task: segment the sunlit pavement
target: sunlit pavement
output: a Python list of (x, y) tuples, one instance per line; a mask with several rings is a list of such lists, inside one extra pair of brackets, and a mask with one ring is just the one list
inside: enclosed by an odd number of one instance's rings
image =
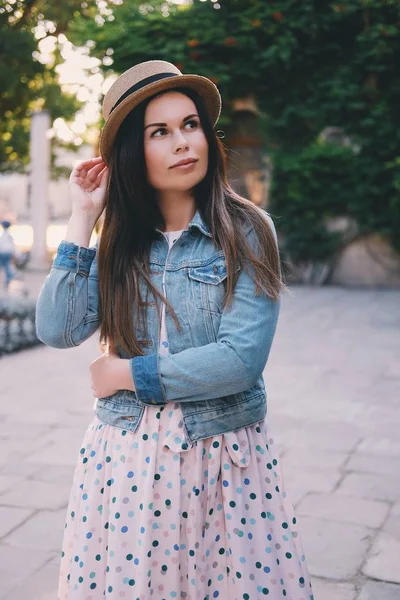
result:
[[(400, 600), (400, 443), (398, 434), (400, 426), (400, 291), (298, 287), (283, 298), (281, 316), (265, 377), (268, 395), (270, 429), (281, 450), (285, 487), (295, 506), (301, 534), (314, 584), (315, 600)], [(0, 563), (2, 600), (55, 600), (64, 519), (73, 470), (83, 436), (93, 414), (93, 401), (87, 367), (99, 355), (95, 336), (79, 347), (69, 350), (57, 350), (41, 346), (0, 359), (0, 385), (2, 433), (0, 464)], [(46, 274), (26, 274), (32, 295), (37, 292)]]

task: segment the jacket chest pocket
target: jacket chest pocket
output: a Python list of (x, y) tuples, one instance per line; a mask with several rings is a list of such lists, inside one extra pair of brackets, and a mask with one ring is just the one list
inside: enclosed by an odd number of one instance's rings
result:
[(223, 312), (224, 298), (226, 286), (227, 273), (225, 257), (219, 257), (212, 262), (206, 265), (189, 268), (188, 274), (191, 290), (191, 297), (195, 303), (197, 308), (208, 311), (220, 314)]

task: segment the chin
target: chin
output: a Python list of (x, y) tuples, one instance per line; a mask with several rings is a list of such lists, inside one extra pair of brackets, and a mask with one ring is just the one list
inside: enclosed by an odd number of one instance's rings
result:
[(201, 176), (198, 174), (188, 174), (187, 176), (181, 177), (175, 181), (171, 181), (170, 189), (174, 189), (178, 191), (186, 191), (193, 188), (197, 185), (204, 179), (205, 175)]

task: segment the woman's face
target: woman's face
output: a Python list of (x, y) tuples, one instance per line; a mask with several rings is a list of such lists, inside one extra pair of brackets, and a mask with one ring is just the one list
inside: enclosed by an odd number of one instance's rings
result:
[[(168, 191), (186, 191), (191, 189), (204, 179), (208, 168), (208, 144), (200, 122), (196, 107), (193, 101), (181, 92), (170, 91), (150, 101), (146, 109), (144, 123), (144, 149), (148, 180), (151, 186), (159, 192)], [(188, 161), (187, 165), (175, 166), (179, 161)]]

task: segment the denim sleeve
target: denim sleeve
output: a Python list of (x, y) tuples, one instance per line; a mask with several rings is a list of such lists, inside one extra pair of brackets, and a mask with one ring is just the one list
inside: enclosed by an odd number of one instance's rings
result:
[[(262, 375), (270, 352), (279, 316), (280, 300), (273, 300), (263, 292), (256, 296), (254, 281), (246, 269), (242, 269), (235, 288), (231, 306), (223, 312), (216, 342), (200, 347), (193, 347), (175, 354), (164, 355), (156, 354), (134, 357), (131, 361), (131, 371), (138, 399), (147, 404), (164, 404), (170, 401), (186, 402), (208, 400), (242, 392), (254, 386)], [(276, 235), (272, 219), (268, 218), (276, 239)], [(253, 233), (253, 240), (249, 239), (251, 243), (256, 241)]]
[(92, 335), (100, 326), (97, 268), (95, 261), (96, 253), (96, 247), (88, 248), (63, 240), (59, 246), (50, 271), (45, 280), (40, 292), (36, 307), (36, 332), (38, 339), (47, 345), (57, 348), (68, 348), (77, 346)]

